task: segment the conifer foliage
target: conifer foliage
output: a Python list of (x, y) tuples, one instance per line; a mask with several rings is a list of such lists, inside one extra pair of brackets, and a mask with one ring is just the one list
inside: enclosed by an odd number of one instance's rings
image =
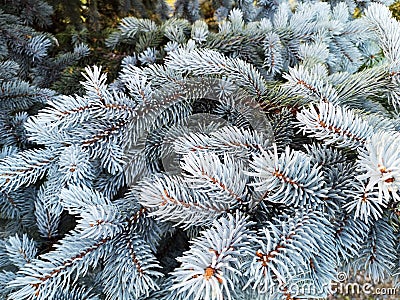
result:
[[(44, 25), (48, 21), (43, 15), (29, 16), (25, 23), (12, 14), (0, 11), (1, 48), (0, 53), (1, 144), (0, 161), (0, 297), (13, 300), (36, 299), (142, 299), (189, 300), (326, 298), (339, 272), (362, 272), (374, 282), (396, 281), (399, 275), (400, 155), (400, 26), (383, 3), (367, 2), (359, 18), (353, 17), (354, 7), (343, 2), (299, 2), (294, 4), (263, 1), (238, 1), (236, 6), (222, 0), (218, 30), (214, 32), (193, 10), (189, 20), (171, 18), (160, 24), (150, 20), (126, 17), (106, 42), (111, 49), (130, 44), (130, 53), (123, 59), (118, 78), (110, 82), (101, 66), (88, 66), (81, 83), (85, 91), (82, 95), (63, 95), (46, 88), (44, 66), (87, 54), (85, 45), (63, 58), (49, 58), (47, 52), (53, 38), (35, 31), (29, 25)], [(179, 1), (180, 8), (198, 7), (197, 1)], [(9, 27), (15, 20), (17, 29)]]

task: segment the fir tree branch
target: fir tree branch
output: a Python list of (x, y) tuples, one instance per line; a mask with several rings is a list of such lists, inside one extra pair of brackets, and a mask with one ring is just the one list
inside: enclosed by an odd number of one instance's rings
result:
[(27, 150), (21, 153), (11, 155), (0, 160), (0, 170), (1, 184), (0, 191), (8, 191), (15, 190), (25, 184), (31, 184), (43, 177), (46, 171), (51, 165), (56, 158), (53, 151), (46, 149), (41, 149), (37, 150)]
[(249, 247), (249, 238), (252, 232), (247, 228), (251, 223), (238, 214), (235, 216), (230, 215), (221, 218), (214, 222), (213, 227), (203, 232), (201, 237), (195, 239), (190, 249), (184, 253), (184, 257), (178, 258), (182, 265), (172, 273), (174, 283), (170, 289), (173, 295), (177, 295), (184, 293), (194, 299), (208, 299), (213, 296), (216, 299), (232, 299), (232, 292), (235, 286), (235, 282), (238, 278), (235, 274), (240, 274), (240, 259), (251, 251)]
[(326, 103), (320, 102), (318, 106), (312, 106), (308, 109), (304, 109), (296, 115), (298, 121), (299, 121), (301, 130), (320, 140), (323, 140), (325, 144), (334, 144), (340, 147), (344, 147), (357, 148), (365, 144), (372, 135), (373, 131), (371, 126), (353, 111), (340, 106), (335, 105), (331, 103)]
[(297, 151), (292, 151), (287, 147), (284, 153), (279, 158), (275, 144), (273, 152), (261, 151), (261, 154), (254, 157), (254, 161), (251, 164), (252, 171), (248, 174), (256, 177), (256, 183), (251, 184), (255, 186), (256, 190), (266, 194), (268, 200), (277, 203), (284, 203), (295, 207), (307, 205), (317, 206), (322, 203), (322, 199), (326, 196), (326, 191), (323, 186), (323, 178), (320, 172), (320, 167), (312, 164), (311, 160), (304, 153)]

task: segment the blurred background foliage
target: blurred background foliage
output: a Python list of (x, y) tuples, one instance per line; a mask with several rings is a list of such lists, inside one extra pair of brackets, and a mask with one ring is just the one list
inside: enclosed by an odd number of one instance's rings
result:
[(81, 61), (79, 65), (70, 67), (64, 71), (65, 73), (61, 80), (52, 87), (63, 94), (69, 94), (79, 92), (79, 90), (73, 88), (71, 85), (76, 84), (83, 78), (81, 73), (86, 65), (101, 65), (105, 71), (109, 73), (110, 80), (116, 77), (121, 60), (128, 54), (115, 50), (110, 50), (105, 45), (105, 40), (116, 27), (123, 17), (130, 16), (134, 16), (140, 18), (148, 18), (160, 22), (168, 17), (170, 13), (170, 8), (166, 2), (163, 8), (158, 5), (164, 1), (143, 0), (71, 0), (67, 1), (53, 0), (48, 0), (48, 3), (53, 6), (54, 12), (52, 19), (53, 23), (49, 30), (57, 39), (61, 48), (68, 49), (81, 42), (85, 43), (90, 46), (91, 54), (87, 58)]
[(390, 6), (390, 8), (394, 17), (399, 20), (400, 20), (400, 1), (396, 1), (395, 3)]
[[(86, 65), (101, 65), (108, 74), (110, 82), (116, 77), (119, 70), (122, 59), (132, 53), (131, 49), (118, 48), (114, 49), (107, 48), (105, 41), (116, 28), (123, 18), (129, 16), (140, 18), (148, 18), (160, 24), (165, 20), (172, 17), (185, 17), (190, 20), (185, 14), (190, 14), (187, 7), (182, 10), (182, 0), (70, 0), (66, 1), (60, 0), (46, 0), (52, 8), (51, 20), (46, 20), (44, 25), (39, 26), (33, 22), (32, 26), (37, 30), (51, 33), (57, 40), (57, 46), (52, 50), (54, 55), (58, 52), (71, 51), (78, 43), (84, 43), (88, 45), (91, 51), (90, 55), (81, 60), (76, 64), (65, 69), (62, 78), (54, 83), (52, 88), (61, 93), (66, 94), (80, 93), (79, 81), (83, 79), (81, 73)], [(217, 29), (217, 23), (214, 16), (216, 8), (220, 6), (222, 0), (199, 0), (199, 17), (207, 22), (211, 30)], [(26, 15), (31, 0), (20, 0), (20, 6), (7, 5), (8, 0), (0, 0), (0, 8), (9, 13)], [(395, 17), (400, 19), (400, 0), (391, 5), (391, 9)], [(360, 11), (354, 11), (356, 16)], [(181, 5), (178, 12), (177, 6)]]

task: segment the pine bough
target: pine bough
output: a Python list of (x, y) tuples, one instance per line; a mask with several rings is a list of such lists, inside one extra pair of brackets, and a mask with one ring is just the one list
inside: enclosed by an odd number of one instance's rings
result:
[[(87, 68), (83, 84), (85, 95), (65, 96), (11, 80), (17, 71), (14, 61), (0, 62), (1, 106), (8, 107), (7, 123), (15, 126), (1, 126), (2, 135), (0, 159), (0, 210), (2, 221), (0, 248), (0, 296), (5, 299), (268, 299), (292, 299), (300, 297), (327, 298), (330, 284), (339, 271), (354, 272), (361, 271), (375, 282), (397, 280), (399, 274), (400, 150), (399, 98), (400, 26), (383, 4), (370, 3), (361, 18), (353, 19), (347, 4), (299, 3), (293, 12), (286, 2), (273, 7), (263, 0), (252, 8), (252, 1), (241, 1), (244, 14), (235, 8), (219, 24), (218, 32), (210, 32), (205, 23), (171, 19), (160, 25), (144, 20), (129, 18), (123, 20), (117, 32), (109, 38), (109, 45), (114, 46), (128, 42), (136, 44), (137, 53), (125, 58), (118, 79), (110, 85), (100, 67)], [(43, 107), (31, 116), (18, 113), (39, 102)], [(145, 39), (159, 35), (163, 38), (155, 41), (154, 48), (144, 49)], [(312, 285), (314, 293), (305, 294), (301, 288)]]

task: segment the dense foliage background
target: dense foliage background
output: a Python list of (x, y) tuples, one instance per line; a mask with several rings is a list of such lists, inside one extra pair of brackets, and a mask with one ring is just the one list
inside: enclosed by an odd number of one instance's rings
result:
[[(80, 42), (86, 43), (91, 51), (90, 55), (78, 63), (72, 65), (65, 69), (62, 78), (52, 84), (52, 88), (64, 94), (72, 94), (80, 91), (79, 81), (83, 79), (81, 73), (86, 65), (101, 65), (108, 74), (111, 81), (116, 78), (122, 59), (133, 52), (131, 47), (123, 47), (119, 49), (112, 49), (106, 46), (106, 41), (109, 36), (117, 27), (122, 18), (129, 16), (141, 18), (149, 18), (159, 24), (169, 17), (186, 17), (179, 6), (177, 10), (175, 6), (186, 1), (169, 0), (165, 1), (137, 0), (74, 0), (68, 1), (50, 0), (46, 2), (52, 7), (47, 20), (44, 24), (34, 23), (34, 29), (51, 33), (57, 40), (57, 46), (53, 48), (53, 53), (58, 53), (72, 50), (74, 45)], [(224, 1), (218, 0), (199, 0), (199, 17), (207, 22), (212, 30), (217, 30), (217, 22), (216, 11)], [(29, 6), (33, 7), (30, 1), (20, 1), (15, 5), (15, 1), (3, 0), (0, 9), (15, 14), (25, 14)], [(394, 17), (400, 18), (400, 1), (396, 1), (390, 7)], [(360, 9), (356, 7), (354, 11), (355, 16), (360, 14)], [(35, 10), (29, 14), (35, 14)], [(364, 2), (360, 1), (360, 6)]]
[(301, 297), (328, 297), (330, 283), (340, 281), (339, 274), (376, 285), (400, 287), (400, 24), (394, 17), (398, 17), (399, 1), (335, 1), (203, 0), (152, 1), (148, 0), (76, 1), (0, 0), (0, 296), (5, 299), (76, 300), (80, 299), (247, 300), (297, 299)]

